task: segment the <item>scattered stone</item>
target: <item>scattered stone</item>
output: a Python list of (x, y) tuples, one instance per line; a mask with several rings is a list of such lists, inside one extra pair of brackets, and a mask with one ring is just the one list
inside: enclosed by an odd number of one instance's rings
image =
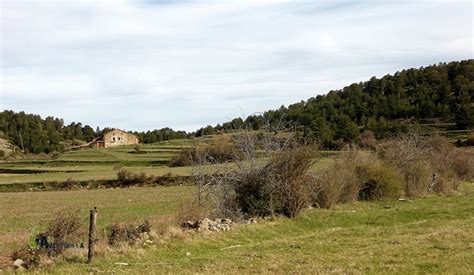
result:
[(248, 219), (246, 223), (249, 224), (254, 224), (258, 223), (257, 219), (255, 218), (252, 218)]
[(187, 252), (186, 255), (187, 256), (191, 256), (191, 252)]
[(25, 264), (23, 260), (22, 259), (18, 259), (14, 261), (13, 266), (15, 269), (24, 268)]
[(186, 230), (208, 231), (226, 231), (230, 230), (231, 227), (235, 225), (233, 221), (232, 220), (227, 218), (221, 219), (220, 218), (212, 220), (208, 218), (198, 221), (195, 222), (191, 221), (187, 221), (182, 224), (183, 229)]

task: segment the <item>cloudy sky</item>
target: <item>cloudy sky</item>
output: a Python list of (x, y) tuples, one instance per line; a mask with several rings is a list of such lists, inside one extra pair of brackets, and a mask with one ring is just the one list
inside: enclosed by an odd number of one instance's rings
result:
[(436, 63), (473, 58), (473, 1), (295, 1), (291, 2), (271, 1), (175, 1), (131, 0), (47, 1), (1, 0), (1, 45), (0, 108), (65, 118), (65, 122), (77, 121), (94, 126), (108, 126), (132, 130), (145, 130), (166, 127), (189, 130), (225, 121), (231, 118), (279, 107), (357, 82), (407, 68), (424, 66)]

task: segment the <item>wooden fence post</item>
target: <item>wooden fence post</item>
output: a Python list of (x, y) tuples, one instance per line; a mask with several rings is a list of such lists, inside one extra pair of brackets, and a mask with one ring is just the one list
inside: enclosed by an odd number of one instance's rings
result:
[(89, 234), (88, 253), (87, 263), (92, 263), (92, 261), (94, 254), (94, 245), (96, 240), (95, 237), (95, 232), (97, 217), (97, 209), (95, 206), (94, 209), (90, 210), (90, 215)]

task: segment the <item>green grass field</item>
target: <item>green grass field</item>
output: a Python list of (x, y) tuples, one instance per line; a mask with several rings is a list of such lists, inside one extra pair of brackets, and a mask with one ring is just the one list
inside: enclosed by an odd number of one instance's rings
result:
[(361, 202), (340, 206), (330, 210), (320, 209), (308, 210), (294, 220), (283, 218), (252, 225), (242, 225), (228, 232), (202, 234), (198, 233), (189, 234), (182, 239), (172, 239), (156, 246), (144, 248), (134, 247), (109, 253), (96, 261), (90, 266), (80, 262), (59, 262), (51, 271), (58, 273), (116, 272), (121, 273), (247, 273), (255, 272), (270, 273), (433, 273), (470, 274), (474, 271), (474, 183), (465, 183), (461, 189), (461, 194), (451, 197), (431, 196), (410, 201), (391, 200), (376, 202)]
[[(186, 176), (192, 173), (192, 167), (169, 167), (169, 160), (183, 148), (191, 146), (194, 141), (190, 140), (173, 140), (168, 142), (163, 142), (155, 144), (145, 144), (140, 146), (142, 153), (138, 154), (135, 151), (133, 146), (128, 146), (97, 149), (85, 149), (67, 152), (56, 158), (41, 158), (35, 157), (12, 161), (0, 161), (0, 184), (44, 183), (53, 182), (63, 182), (69, 179), (76, 181), (103, 180), (111, 180), (116, 178), (117, 170), (124, 169), (134, 173), (144, 173), (148, 175), (160, 176), (170, 173), (174, 176)], [(315, 165), (315, 169), (325, 165), (330, 160), (326, 157), (321, 160)], [(327, 156), (333, 153), (332, 152), (322, 151), (320, 155)], [(29, 173), (18, 173), (26, 169)], [(227, 165), (215, 165), (216, 168)]]
[(84, 223), (87, 224), (88, 210), (95, 206), (99, 208), (99, 215), (98, 226), (104, 227), (114, 222), (138, 222), (148, 218), (156, 225), (174, 215), (182, 202), (191, 197), (193, 186), (177, 186), (159, 187), (146, 187), (119, 189), (82, 190), (64, 191), (32, 192), (0, 193), (0, 200), (1, 204), (0, 211), (0, 237), (1, 243), (0, 252), (7, 252), (24, 243), (30, 235), (40, 230), (46, 226), (45, 222), (55, 217), (56, 213), (63, 211), (81, 209), (81, 214), (84, 218)]
[[(0, 178), (0, 184), (36, 183), (58, 181), (58, 182), (70, 179), (77, 181), (98, 180), (107, 180), (116, 178), (116, 174), (119, 169), (126, 169), (132, 172), (139, 173), (143, 172), (149, 175), (160, 175), (171, 173), (174, 175), (190, 175), (190, 169), (181, 167), (171, 168), (168, 165), (170, 158), (179, 152), (182, 148), (190, 146), (192, 144), (190, 140), (175, 140), (168, 142), (163, 142), (151, 145), (140, 145), (142, 153), (136, 153), (133, 146), (129, 146), (101, 149), (85, 149), (67, 152), (55, 158), (41, 158), (35, 157), (12, 161), (6, 161), (0, 162)], [(18, 173), (14, 171), (28, 169), (31, 173)]]
[[(60, 274), (69, 273), (73, 274), (95, 272), (140, 273), (291, 273), (450, 273), (473, 274), (474, 267), (474, 183), (463, 183), (458, 195), (447, 197), (434, 195), (409, 201), (390, 200), (342, 205), (330, 210), (320, 209), (307, 210), (300, 216), (293, 220), (282, 218), (251, 225), (240, 225), (228, 232), (179, 234), (179, 238), (165, 237), (159, 245), (148, 247), (134, 247), (108, 250), (100, 255), (91, 266), (85, 264), (82, 256), (71, 261), (60, 261), (47, 271)], [(176, 222), (176, 216), (183, 205), (192, 198), (195, 186), (179, 186), (135, 187), (131, 188), (32, 192), (0, 192), (0, 261), (7, 258), (8, 254), (45, 228), (47, 221), (53, 218), (60, 211), (79, 209), (86, 229), (89, 209), (95, 206), (99, 209), (98, 230), (103, 234), (108, 226), (115, 222), (139, 223), (148, 218), (157, 232)], [(168, 167), (168, 160), (184, 147), (192, 145), (189, 140), (177, 140), (172, 142), (140, 146), (144, 153), (136, 154), (133, 147), (125, 147), (71, 151), (52, 159), (35, 157), (0, 163), (0, 184), (21, 184), (73, 180), (78, 181), (115, 179), (118, 169), (150, 175), (163, 175), (169, 173), (176, 176), (192, 174), (192, 167)], [(313, 167), (314, 171), (326, 166), (333, 160), (329, 156), (334, 152), (321, 152), (322, 157)], [(206, 169), (218, 169), (229, 168), (232, 164), (219, 164)]]

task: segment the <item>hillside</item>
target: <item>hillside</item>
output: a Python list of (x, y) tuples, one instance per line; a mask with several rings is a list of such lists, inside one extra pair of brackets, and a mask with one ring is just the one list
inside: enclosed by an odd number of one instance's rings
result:
[(404, 132), (414, 124), (422, 122), (432, 125), (441, 125), (449, 129), (466, 129), (474, 127), (474, 60), (464, 60), (413, 69), (403, 70), (392, 75), (387, 75), (379, 79), (372, 77), (368, 82), (354, 83), (339, 90), (330, 91), (324, 95), (319, 95), (291, 105), (287, 107), (283, 106), (276, 110), (269, 110), (260, 115), (251, 115), (245, 119), (239, 118), (214, 127), (209, 126), (199, 130), (196, 134), (211, 134), (219, 130), (241, 129), (248, 126), (256, 130), (262, 128), (265, 122), (269, 122), (274, 125), (283, 122), (286, 127), (300, 130), (306, 138), (318, 140), (327, 147), (336, 147), (337, 141), (350, 142), (355, 141), (364, 130), (369, 130), (375, 133), (377, 138), (382, 138)]

